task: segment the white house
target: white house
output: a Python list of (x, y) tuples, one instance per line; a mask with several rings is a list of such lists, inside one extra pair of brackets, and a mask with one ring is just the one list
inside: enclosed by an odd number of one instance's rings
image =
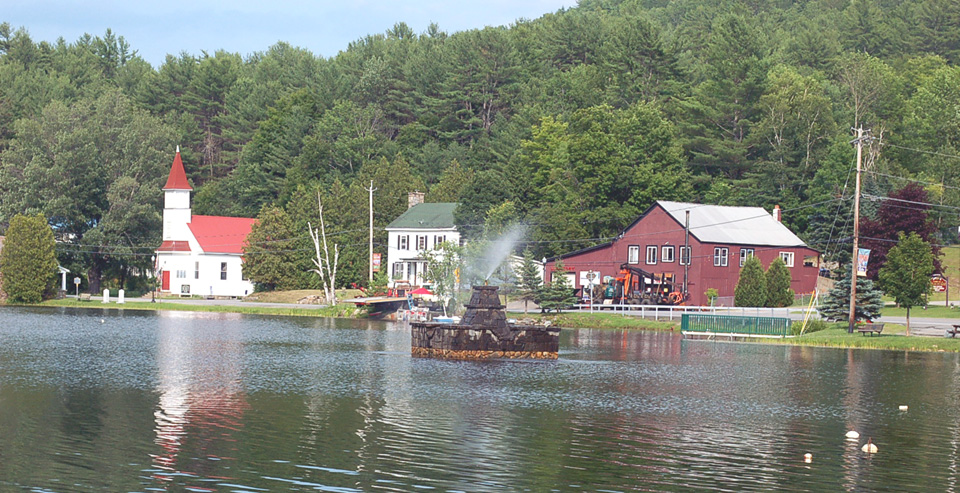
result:
[(385, 229), (388, 233), (387, 267), (392, 280), (391, 286), (395, 286), (397, 281), (407, 281), (413, 286), (420, 286), (426, 281), (425, 276), (428, 260), (424, 252), (436, 249), (444, 242), (459, 244), (460, 235), (454, 223), (453, 213), (457, 203), (423, 203), (423, 193), (415, 192), (409, 195), (409, 209), (388, 225)]
[(241, 297), (253, 292), (253, 283), (245, 278), (242, 271), (242, 247), (256, 220), (252, 218), (192, 215), (190, 201), (191, 187), (188, 182), (178, 148), (164, 190), (163, 230), (162, 245), (156, 250), (154, 270), (160, 278), (160, 292), (176, 294), (227, 297)]

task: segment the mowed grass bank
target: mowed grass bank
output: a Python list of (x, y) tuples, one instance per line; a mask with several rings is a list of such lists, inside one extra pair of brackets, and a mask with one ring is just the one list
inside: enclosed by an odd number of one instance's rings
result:
[(339, 304), (333, 307), (315, 308), (303, 308), (258, 306), (254, 303), (247, 305), (221, 305), (189, 304), (169, 302), (128, 301), (123, 304), (112, 303), (104, 304), (98, 301), (79, 301), (72, 299), (63, 299), (44, 301), (40, 306), (51, 306), (95, 309), (154, 310), (233, 313), (264, 315), (314, 317), (354, 317), (363, 316), (362, 311), (357, 309), (353, 304)]

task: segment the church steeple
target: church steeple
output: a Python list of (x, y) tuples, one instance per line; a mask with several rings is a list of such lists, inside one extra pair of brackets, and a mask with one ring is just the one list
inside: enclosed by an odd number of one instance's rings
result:
[(181, 159), (179, 146), (177, 146), (173, 163), (166, 183), (162, 190), (184, 190), (191, 191), (193, 190), (188, 181), (185, 172), (183, 164)]

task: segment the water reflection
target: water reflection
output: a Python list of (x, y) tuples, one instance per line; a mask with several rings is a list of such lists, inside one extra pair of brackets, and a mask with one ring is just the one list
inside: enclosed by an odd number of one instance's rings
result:
[[(209, 491), (309, 490), (346, 491), (435, 489), (456, 491), (545, 490), (879, 490), (956, 491), (960, 411), (960, 364), (956, 354), (913, 354), (690, 341), (675, 334), (582, 329), (562, 332), (560, 360), (545, 362), (465, 362), (410, 358), (409, 333), (402, 325), (353, 320), (272, 318), (220, 314), (0, 309), (0, 490)], [(858, 447), (871, 436), (882, 452), (866, 457)], [(850, 443), (843, 436), (849, 428), (859, 430), (863, 439)]]
[[(157, 328), (158, 407), (154, 413), (156, 438), (155, 442), (163, 452), (151, 455), (155, 469), (150, 476), (161, 483), (171, 483), (182, 478), (204, 477), (216, 460), (230, 460), (237, 451), (235, 434), (243, 427), (243, 413), (249, 408), (241, 384), (243, 347), (241, 333), (236, 322), (242, 318), (235, 314), (195, 314), (171, 311), (158, 313)], [(195, 443), (191, 445), (206, 455), (199, 457), (180, 457), (188, 440)]]

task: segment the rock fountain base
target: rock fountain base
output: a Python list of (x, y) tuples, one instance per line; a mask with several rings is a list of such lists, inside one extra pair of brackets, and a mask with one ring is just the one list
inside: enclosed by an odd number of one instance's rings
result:
[(459, 324), (420, 322), (411, 324), (411, 352), (413, 356), (458, 359), (525, 358), (536, 359), (558, 359), (559, 328), (534, 325), (519, 325), (507, 323), (504, 308), (500, 303), (497, 286), (474, 286), (470, 302), (466, 305), (467, 311)]

